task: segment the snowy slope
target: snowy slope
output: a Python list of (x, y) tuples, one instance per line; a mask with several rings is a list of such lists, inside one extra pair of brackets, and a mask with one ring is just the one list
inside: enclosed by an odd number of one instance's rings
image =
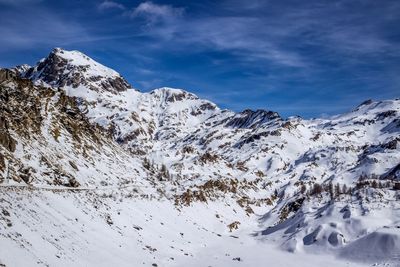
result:
[[(129, 266), (257, 266), (261, 263), (276, 266), (349, 266), (348, 262), (339, 260), (331, 256), (318, 256), (301, 253), (294, 255), (277, 250), (272, 244), (257, 241), (249, 235), (255, 228), (252, 224), (230, 233), (226, 225), (237, 219), (244, 221), (250, 219), (234, 203), (215, 202), (207, 204), (197, 204), (178, 211), (171, 202), (163, 200), (154, 201), (141, 199), (119, 190), (97, 192), (78, 192), (74, 194), (65, 192), (29, 191), (18, 189), (2, 189), (2, 196), (8, 201), (1, 207), (10, 214), (4, 217), (12, 221), (12, 225), (2, 230), (0, 234), (0, 246), (7, 249), (0, 250), (0, 260), (9, 266), (108, 266), (112, 265)], [(363, 266), (356, 263), (350, 266)]]
[(40, 187), (45, 186), (93, 187), (103, 185), (115, 186), (142, 183), (140, 177), (148, 177), (140, 162), (122, 148), (109, 136), (105, 130), (91, 124), (78, 109), (75, 99), (69, 97), (61, 90), (57, 91), (49, 88), (33, 86), (30, 81), (16, 77), (12, 77), (1, 84), (0, 123), (2, 127), (1, 145), (1, 166), (0, 171), (3, 184), (27, 184)]
[[(86, 207), (88, 203), (100, 201), (111, 211), (122, 214), (121, 222), (133, 220), (129, 205), (119, 205), (117, 200), (150, 209), (147, 216), (157, 216), (175, 226), (175, 230), (160, 230), (152, 224), (143, 232), (147, 237), (139, 240), (148, 242), (157, 238), (149, 233), (158, 230), (162, 236), (181, 228), (192, 238), (181, 240), (191, 250), (188, 258), (174, 257), (174, 249), (164, 248), (168, 242), (178, 242), (171, 237), (160, 237), (162, 246), (148, 255), (139, 253), (138, 259), (127, 255), (115, 262), (123, 265), (134, 259), (150, 263), (151, 256), (160, 261), (158, 266), (194, 264), (201, 265), (205, 257), (215, 265), (229, 265), (242, 262), (222, 257), (223, 251), (217, 249), (218, 258), (211, 259), (212, 250), (226, 243), (231, 251), (244, 251), (239, 247), (244, 244), (248, 250), (241, 255), (253, 258), (253, 263), (266, 260), (255, 253), (273, 247), (276, 257), (285, 257), (276, 248), (293, 252), (301, 259), (310, 259), (308, 253), (328, 253), (326, 265), (335, 257), (354, 262), (388, 264), (395, 266), (398, 258), (396, 229), (400, 226), (399, 202), (400, 196), (400, 100), (366, 101), (348, 113), (325, 119), (306, 120), (296, 117), (285, 119), (275, 112), (263, 110), (246, 110), (239, 113), (220, 109), (213, 103), (180, 89), (162, 88), (143, 93), (131, 88), (121, 75), (77, 51), (68, 51), (57, 48), (33, 67), (23, 65), (0, 73), (3, 123), (6, 129), (2, 134), (0, 150), (3, 159), (0, 163), (3, 188), (10, 204), (14, 194), (21, 194), (26, 189), (14, 186), (33, 186), (32, 203), (41, 202), (38, 212), (38, 220), (45, 220), (50, 212), (44, 203), (53, 201), (74, 210)], [(45, 241), (66, 251), (65, 256), (55, 259), (45, 255), (26, 256), (26, 260), (36, 258), (55, 265), (72, 263), (72, 256), (90, 265), (97, 264), (85, 256), (71, 250), (70, 241)], [(115, 242), (124, 242), (126, 250), (139, 251), (139, 247), (126, 244), (126, 239), (132, 235), (132, 229), (119, 225), (117, 229), (103, 224), (104, 213), (91, 209), (90, 215), (103, 223), (96, 223), (106, 235), (110, 234)], [(48, 230), (21, 226), (17, 232), (38, 232), (26, 241), (39, 245), (38, 240), (57, 231), (57, 227)], [(372, 257), (350, 257), (357, 251), (361, 256), (369, 253), (364, 240), (387, 246), (388, 253), (380, 252)], [(87, 248), (96, 242), (95, 236), (82, 234), (80, 246)], [(242, 241), (232, 244), (228, 224)], [(222, 231), (220, 237), (210, 236), (202, 232), (203, 227), (212, 232)], [(88, 231), (87, 225), (79, 224), (69, 232)], [(115, 245), (109, 244), (98, 249), (117, 251)], [(325, 256), (312, 256), (316, 263), (325, 261)], [(21, 215), (31, 221), (32, 213), (21, 211)], [(199, 229), (186, 226), (188, 217)], [(5, 245), (16, 239), (3, 235)], [(60, 225), (72, 218), (60, 217)], [(43, 189), (47, 193), (41, 198), (36, 197)], [(22, 219), (16, 217), (11, 221), (18, 224)], [(292, 266), (290, 262), (282, 261), (283, 266)], [(87, 216), (78, 212), (76, 219)], [(34, 108), (35, 112), (26, 111), (26, 107)], [(164, 210), (164, 215), (157, 214), (160, 208)], [(8, 255), (0, 255), (0, 261)], [(58, 195), (54, 189), (62, 190)]]

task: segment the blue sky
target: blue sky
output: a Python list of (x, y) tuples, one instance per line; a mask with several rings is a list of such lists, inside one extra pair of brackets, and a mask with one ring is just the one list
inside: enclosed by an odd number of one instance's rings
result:
[(276, 111), (284, 116), (299, 115), (307, 118), (335, 114), (350, 110), (366, 99), (386, 99), (400, 97), (400, 1), (394, 0), (328, 0), (316, 0), (298, 1), (293, 0), (169, 1), (87, 1), (61, 0), (56, 1), (36, 0), (0, 0), (0, 66), (8, 67), (23, 63), (34, 64), (37, 60), (46, 56), (53, 47), (80, 50), (101, 63), (118, 71), (135, 87), (142, 91), (146, 91), (163, 86), (182, 88), (215, 102), (221, 107), (238, 111), (248, 108), (262, 108)]

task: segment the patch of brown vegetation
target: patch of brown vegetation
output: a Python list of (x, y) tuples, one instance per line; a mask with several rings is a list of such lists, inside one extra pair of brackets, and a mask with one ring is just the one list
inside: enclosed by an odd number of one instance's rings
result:
[(230, 224), (226, 226), (228, 227), (230, 232), (232, 232), (232, 230), (237, 230), (239, 226), (241, 223), (239, 221), (235, 221)]

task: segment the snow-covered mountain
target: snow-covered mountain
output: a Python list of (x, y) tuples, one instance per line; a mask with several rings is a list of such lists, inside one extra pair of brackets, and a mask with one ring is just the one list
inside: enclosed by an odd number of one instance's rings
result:
[[(369, 263), (396, 265), (400, 260), (400, 100), (366, 101), (348, 113), (325, 119), (306, 120), (299, 117), (283, 118), (275, 112), (264, 110), (235, 112), (218, 108), (215, 104), (181, 89), (161, 88), (143, 93), (133, 89), (121, 75), (79, 52), (57, 48), (34, 66), (22, 65), (9, 70), (0, 69), (0, 145), (0, 166), (3, 213), (0, 218), (5, 231), (0, 233), (0, 245), (10, 247), (11, 254), (0, 252), (0, 261), (10, 264), (34, 261), (46, 265), (109, 265), (114, 262), (127, 267), (129, 262), (182, 266), (186, 264), (205, 265), (257, 264), (268, 259), (256, 254), (271, 246), (294, 252), (310, 266), (308, 259), (315, 261), (315, 265), (332, 265), (332, 256), (310, 256), (302, 252), (326, 252), (340, 259)], [(54, 251), (51, 256), (34, 247), (38, 246)], [(293, 258), (293, 262), (282, 261), (282, 266), (298, 266)], [(119, 260), (110, 256), (120, 250), (124, 254)], [(282, 252), (270, 252), (277, 257), (288, 257)], [(112, 251), (96, 259), (97, 252)], [(109, 237), (114, 243), (99, 245), (98, 241), (107, 243)], [(96, 237), (97, 228), (105, 237)], [(18, 261), (10, 256), (22, 254)], [(156, 249), (154, 239), (160, 240)], [(226, 246), (227, 250), (213, 248)]]

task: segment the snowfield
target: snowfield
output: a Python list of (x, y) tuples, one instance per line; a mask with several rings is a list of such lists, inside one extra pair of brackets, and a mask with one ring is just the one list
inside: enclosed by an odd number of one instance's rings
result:
[[(13, 225), (1, 231), (0, 246), (7, 249), (0, 250), (0, 257), (6, 266), (34, 266), (38, 265), (61, 266), (151, 266), (155, 264), (159, 266), (292, 266), (363, 266), (338, 259), (333, 256), (319, 255), (311, 255), (304, 253), (290, 253), (279, 250), (274, 242), (266, 242), (255, 239), (252, 235), (260, 230), (257, 224), (257, 216), (252, 215), (250, 219), (236, 203), (214, 202), (207, 204), (197, 204), (179, 211), (171, 202), (163, 200), (148, 200), (138, 199), (137, 196), (127, 197), (127, 192), (108, 190), (96, 192), (80, 192), (72, 193), (63, 191), (59, 192), (2, 187), (2, 210), (10, 213), (8, 217)], [(226, 225), (236, 220), (249, 223), (231, 233)]]
[(0, 266), (228, 266), (400, 266), (400, 100), (366, 101), (347, 113), (323, 119), (283, 118), (276, 112), (264, 110), (235, 112), (221, 109), (216, 105), (184, 90), (165, 87), (142, 93), (132, 88), (121, 75), (79, 52), (57, 48), (33, 67), (25, 65), (0, 71)]

